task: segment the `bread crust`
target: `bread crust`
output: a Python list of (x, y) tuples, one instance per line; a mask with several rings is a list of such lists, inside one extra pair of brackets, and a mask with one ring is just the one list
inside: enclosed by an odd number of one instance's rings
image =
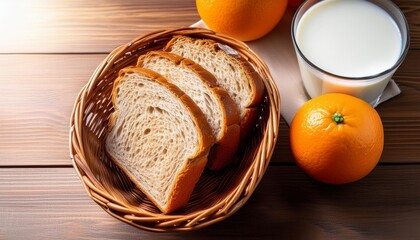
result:
[(171, 188), (171, 193), (166, 206), (159, 205), (144, 188), (143, 190), (141, 186), (133, 176), (122, 166), (120, 162), (107, 152), (116, 165), (118, 165), (132, 181), (165, 215), (179, 209), (186, 205), (193, 190), (207, 162), (207, 158), (210, 148), (214, 142), (210, 127), (202, 112), (192, 99), (188, 96), (176, 86), (170, 83), (159, 74), (147, 69), (135, 67), (127, 67), (119, 71), (119, 77), (115, 80), (112, 95), (112, 100), (115, 110), (110, 117), (109, 124), (110, 129), (112, 128), (118, 115), (118, 106), (115, 105), (115, 99), (117, 94), (118, 86), (124, 79), (127, 74), (136, 73), (144, 75), (163, 86), (164, 86), (173, 94), (180, 99), (185, 108), (189, 110), (192, 119), (195, 124), (197, 132), (199, 136), (199, 142), (198, 151), (189, 158), (184, 161), (184, 165), (175, 180)]
[(189, 69), (197, 75), (213, 94), (218, 102), (222, 116), (221, 134), (217, 137), (215, 145), (211, 149), (212, 154), (209, 155), (207, 166), (210, 169), (215, 170), (219, 170), (230, 164), (233, 160), (238, 148), (240, 139), (240, 116), (238, 108), (233, 100), (225, 89), (217, 86), (217, 79), (209, 71), (205, 70), (202, 66), (191, 60), (165, 51), (152, 51), (138, 58), (137, 67), (142, 67), (145, 60), (150, 57), (156, 56), (168, 59), (177, 65), (181, 65)]
[(243, 69), (247, 76), (252, 90), (252, 93), (250, 97), (250, 101), (246, 107), (253, 107), (259, 105), (263, 100), (265, 92), (265, 87), (263, 81), (261, 77), (254, 69), (247, 60), (243, 58), (240, 54), (227, 51), (223, 46), (226, 46), (215, 41), (211, 39), (195, 39), (191, 37), (181, 35), (177, 35), (172, 38), (163, 49), (165, 51), (170, 52), (174, 42), (179, 41), (186, 41), (192, 42), (198, 40), (200, 40), (200, 44), (205, 45), (210, 48), (215, 52), (221, 51), (225, 53), (231, 61), (237, 62)]
[(245, 73), (248, 79), (252, 92), (248, 101), (244, 109), (242, 109), (242, 114), (241, 118), (240, 127), (241, 136), (240, 145), (244, 144), (255, 126), (258, 119), (260, 113), (259, 108), (264, 99), (265, 91), (265, 87), (262, 79), (260, 75), (254, 69), (249, 63), (248, 61), (235, 51), (229, 47), (225, 45), (218, 43), (211, 39), (196, 39), (191, 37), (179, 35), (173, 37), (167, 44), (163, 50), (170, 52), (174, 43), (177, 41), (182, 41), (189, 42), (200, 41), (200, 44), (212, 49), (215, 52), (223, 52), (231, 61), (237, 63), (234, 65), (240, 66), (241, 70)]
[(262, 111), (261, 107), (255, 107), (251, 108), (247, 108), (244, 113), (244, 117), (243, 117), (240, 125), (241, 127), (240, 141), (239, 146), (244, 146), (248, 141), (253, 131), (251, 130), (255, 129), (256, 125), (258, 121)]

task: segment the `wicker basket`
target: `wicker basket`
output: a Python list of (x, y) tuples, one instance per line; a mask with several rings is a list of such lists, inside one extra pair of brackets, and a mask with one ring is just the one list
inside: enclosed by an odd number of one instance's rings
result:
[[(70, 153), (74, 167), (79, 175), (89, 196), (111, 215), (122, 221), (142, 229), (153, 231), (188, 231), (201, 228), (222, 220), (236, 212), (249, 198), (260, 181), (267, 168), (275, 146), (278, 132), (280, 113), (280, 99), (278, 91), (265, 63), (243, 43), (229, 37), (215, 33), (209, 30), (197, 28), (183, 28), (154, 32), (140, 37), (125, 45), (119, 47), (112, 51), (96, 69), (87, 85), (83, 87), (76, 100), (70, 123)], [(261, 117), (250, 140), (235, 160), (234, 165), (223, 171), (217, 172), (205, 170), (196, 186), (186, 207), (172, 214), (166, 215), (162, 214), (142, 192), (138, 190), (128, 178), (106, 155), (103, 148), (104, 140), (108, 127), (108, 120), (113, 108), (110, 98), (114, 80), (120, 69), (130, 65), (135, 65), (138, 57), (148, 51), (163, 48), (173, 35), (189, 35), (194, 37), (209, 38), (230, 46), (247, 59), (262, 77), (266, 88), (266, 96)]]

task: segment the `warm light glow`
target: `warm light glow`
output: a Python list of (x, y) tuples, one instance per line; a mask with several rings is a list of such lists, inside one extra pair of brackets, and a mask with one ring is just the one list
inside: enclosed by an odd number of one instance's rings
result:
[(0, 0), (0, 44), (2, 44), (4, 50), (4, 46), (15, 44), (20, 42), (24, 39), (29, 39), (33, 38), (42, 34), (45, 29), (43, 29), (42, 24), (48, 16), (39, 7), (35, 6), (37, 2), (35, 1), (13, 0)]

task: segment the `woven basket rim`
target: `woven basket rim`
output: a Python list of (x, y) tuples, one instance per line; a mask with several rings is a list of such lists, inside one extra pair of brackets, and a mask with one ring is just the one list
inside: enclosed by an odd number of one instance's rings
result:
[[(70, 159), (89, 197), (93, 200), (112, 216), (135, 227), (151, 231), (188, 231), (202, 228), (223, 220), (233, 214), (243, 206), (249, 198), (262, 178), (269, 164), (277, 140), (280, 117), (280, 94), (266, 64), (244, 43), (230, 37), (216, 33), (208, 29), (185, 27), (184, 28), (162, 29), (139, 36), (128, 43), (115, 48), (98, 66), (85, 86), (83, 86), (76, 98), (70, 120), (69, 141)], [(117, 199), (111, 194), (107, 190), (88, 165), (90, 155), (85, 143), (85, 133), (81, 130), (87, 125), (86, 114), (87, 108), (92, 107), (86, 103), (91, 103), (92, 93), (96, 91), (101, 81), (119, 70), (116, 66), (122, 65), (137, 53), (154, 47), (162, 41), (166, 41), (175, 35), (188, 35), (196, 37), (209, 38), (223, 44), (227, 44), (238, 52), (253, 65), (262, 76), (266, 91), (267, 104), (264, 108), (268, 115), (261, 134), (261, 141), (254, 147), (248, 147), (255, 155), (248, 169), (243, 173), (244, 177), (233, 191), (228, 193), (225, 199), (208, 208), (188, 214), (180, 214), (176, 213), (167, 215), (160, 213), (154, 213), (146, 210), (142, 211), (132, 209), (124, 202)]]

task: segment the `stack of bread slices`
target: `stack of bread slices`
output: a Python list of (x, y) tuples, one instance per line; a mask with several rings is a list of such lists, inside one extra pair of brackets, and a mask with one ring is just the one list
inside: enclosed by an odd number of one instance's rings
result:
[(193, 189), (205, 167), (213, 171), (229, 167), (239, 148), (248, 138), (260, 114), (259, 110), (264, 94), (264, 86), (260, 76), (247, 61), (231, 48), (209, 39), (197, 39), (185, 36), (175, 36), (161, 51), (151, 51), (139, 57), (137, 65), (122, 69), (114, 83), (112, 98), (115, 110), (109, 120), (109, 131), (106, 138), (106, 151), (111, 158), (159, 209), (166, 214), (182, 208), (188, 201)]

